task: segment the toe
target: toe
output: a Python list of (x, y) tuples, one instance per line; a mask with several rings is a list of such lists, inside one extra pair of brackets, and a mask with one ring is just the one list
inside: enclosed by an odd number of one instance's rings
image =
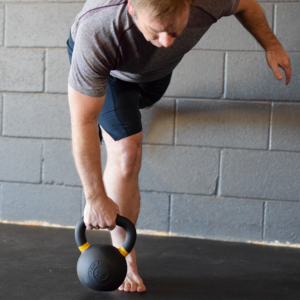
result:
[(137, 286), (137, 292), (145, 292), (146, 290), (146, 288), (144, 284), (141, 284)]
[(128, 282), (126, 282), (124, 286), (124, 291), (129, 292), (131, 287), (131, 284)]
[(131, 284), (130, 292), (136, 292), (137, 290), (137, 284), (133, 282)]
[(125, 290), (124, 289), (124, 281), (122, 284), (118, 289), (121, 291)]

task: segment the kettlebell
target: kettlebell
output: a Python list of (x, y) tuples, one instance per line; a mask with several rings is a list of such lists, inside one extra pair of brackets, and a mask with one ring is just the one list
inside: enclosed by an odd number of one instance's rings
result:
[(77, 265), (77, 274), (80, 281), (86, 288), (98, 291), (112, 291), (117, 289), (123, 282), (127, 273), (127, 265), (125, 257), (128, 255), (133, 248), (136, 240), (136, 231), (135, 227), (131, 221), (124, 217), (117, 215), (116, 222), (117, 225), (125, 229), (126, 237), (124, 244), (118, 249), (111, 245), (103, 244), (90, 245), (87, 241), (85, 232), (86, 228), (83, 218), (80, 219), (77, 224), (75, 230), (75, 239), (78, 247), (81, 252)]

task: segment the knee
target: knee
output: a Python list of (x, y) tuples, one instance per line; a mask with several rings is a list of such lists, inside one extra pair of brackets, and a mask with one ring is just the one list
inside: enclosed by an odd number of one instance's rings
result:
[(123, 176), (125, 177), (129, 177), (138, 175), (141, 166), (141, 162), (142, 146), (137, 144), (124, 144), (120, 149), (120, 158), (119, 156), (120, 162), (120, 170)]

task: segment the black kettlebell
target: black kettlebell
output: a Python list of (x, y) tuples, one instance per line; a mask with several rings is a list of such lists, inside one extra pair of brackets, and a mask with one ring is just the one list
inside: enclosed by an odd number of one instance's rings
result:
[(77, 272), (80, 282), (87, 288), (98, 291), (112, 291), (117, 289), (123, 282), (127, 273), (127, 265), (125, 257), (128, 255), (133, 248), (136, 240), (136, 229), (132, 222), (126, 218), (118, 215), (115, 223), (125, 229), (126, 237), (124, 244), (118, 249), (111, 245), (105, 244), (90, 245), (87, 241), (85, 233), (86, 227), (82, 217), (78, 222), (75, 229), (75, 239), (80, 251), (82, 252), (78, 260), (77, 267)]

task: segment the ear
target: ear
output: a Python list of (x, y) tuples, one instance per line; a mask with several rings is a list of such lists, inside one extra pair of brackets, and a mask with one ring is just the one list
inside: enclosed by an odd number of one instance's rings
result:
[(135, 11), (134, 8), (131, 3), (130, 0), (128, 0), (128, 11), (130, 15), (134, 16), (135, 15)]

